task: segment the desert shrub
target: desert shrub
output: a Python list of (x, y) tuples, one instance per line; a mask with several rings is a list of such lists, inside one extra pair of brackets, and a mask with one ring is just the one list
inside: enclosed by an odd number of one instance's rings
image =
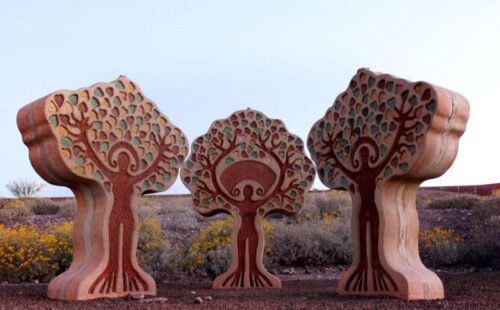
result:
[(36, 215), (53, 215), (57, 214), (60, 210), (60, 206), (54, 202), (49, 199), (31, 199), (28, 204), (30, 205), (32, 212)]
[(337, 218), (350, 218), (352, 202), (349, 194), (345, 192), (332, 190), (333, 191), (310, 193), (306, 195), (306, 200), (303, 208), (297, 216), (297, 222), (316, 220), (331, 220)]
[(0, 224), (8, 225), (12, 225), (18, 223), (23, 223), (29, 215), (33, 214), (30, 207), (26, 204), (25, 200), (21, 199), (10, 199), (4, 201), (0, 207)]
[(70, 264), (72, 252), (71, 235), (72, 223), (66, 223), (61, 226), (54, 226), (50, 228), (50, 232), (41, 234), (33, 227), (21, 225), (14, 228), (10, 228), (0, 225), (0, 278), (2, 281), (15, 282), (21, 282), (37, 280), (46, 281), (67, 268)]
[(452, 229), (446, 229), (439, 227), (435, 227), (431, 229), (421, 232), (420, 236), (423, 247), (426, 251), (424, 257), (428, 258), (433, 266), (452, 266), (458, 264), (463, 259), (464, 253), (463, 243), (464, 239), (461, 235), (454, 233)]
[(156, 197), (150, 195), (146, 195), (139, 198), (139, 205), (142, 207), (146, 207), (153, 208), (158, 207), (158, 203)]
[(327, 220), (319, 220), (303, 222), (294, 225), (290, 225), (280, 222), (273, 224), (273, 237), (270, 243), (271, 256), (273, 259), (273, 265), (294, 266), (313, 266), (342, 265), (350, 263), (352, 259), (352, 255), (351, 242), (349, 230), (349, 222), (338, 218)]
[(492, 198), (482, 202), (480, 206), (472, 210), (472, 221), (473, 225), (472, 232), (472, 239), (468, 246), (468, 250), (466, 260), (469, 264), (481, 267), (493, 267), (500, 268), (500, 262), (500, 198)]
[(69, 198), (59, 203), (60, 208), (58, 214), (60, 217), (68, 220), (72, 220), (75, 218), (76, 208), (76, 200), (72, 198)]
[(156, 277), (162, 277), (166, 274), (178, 273), (180, 268), (180, 257), (179, 250), (171, 246), (166, 237), (159, 220), (155, 218), (149, 217), (150, 218), (145, 218), (140, 221), (140, 228), (137, 253), (138, 262), (144, 270)]
[(7, 189), (16, 197), (21, 198), (31, 197), (33, 196), (41, 190), (45, 185), (31, 180), (14, 180), (16, 181), (12, 181), (6, 185)]
[(432, 201), (428, 204), (427, 203), (427, 208), (432, 209), (441, 209), (439, 210), (446, 209), (472, 209), (475, 207), (479, 206), (480, 202), (481, 202), (480, 198), (470, 195), (462, 196), (445, 199), (440, 199)]
[[(208, 224), (205, 228), (201, 229), (197, 236), (191, 241), (191, 245), (185, 255), (184, 269), (190, 274), (201, 276), (208, 276), (213, 278), (229, 268), (231, 261), (231, 237), (233, 230), (233, 218), (229, 216), (219, 219)], [(269, 221), (265, 220), (262, 222), (267, 245), (271, 241), (272, 231), (272, 226)], [(266, 253), (265, 257), (269, 256)]]

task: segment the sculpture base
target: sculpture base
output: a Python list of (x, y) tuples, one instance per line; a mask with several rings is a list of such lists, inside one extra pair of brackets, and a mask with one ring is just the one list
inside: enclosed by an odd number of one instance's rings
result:
[(66, 272), (52, 280), (49, 284), (47, 295), (49, 299), (73, 301), (80, 300), (88, 300), (100, 298), (114, 298), (132, 295), (141, 295), (156, 296), (156, 285), (154, 279), (146, 273), (142, 274), (143, 279), (146, 281), (148, 289), (146, 290), (129, 290), (125, 291), (121, 285), (117, 285), (117, 289), (115, 291), (107, 293), (100, 293), (97, 289), (93, 294), (88, 291), (96, 279), (96, 276), (83, 275), (82, 273), (78, 274)]
[[(340, 279), (335, 292), (340, 295), (357, 296), (389, 296), (407, 300), (435, 300), (444, 298), (444, 290), (442, 282), (435, 273), (425, 268), (410, 268), (408, 265), (406, 273), (397, 272), (399, 273), (392, 272), (391, 274), (397, 286), (397, 291), (389, 286), (386, 290), (374, 287), (372, 277), (367, 277), (367, 285), (363, 288), (346, 290), (346, 283), (351, 279), (354, 268), (351, 267), (348, 271), (343, 274)], [(372, 273), (368, 270), (367, 274)]]

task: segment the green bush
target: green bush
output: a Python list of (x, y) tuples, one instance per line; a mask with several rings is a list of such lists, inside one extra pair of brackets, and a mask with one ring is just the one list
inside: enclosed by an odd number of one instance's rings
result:
[(352, 259), (352, 247), (349, 232), (349, 223), (340, 219), (334, 219), (330, 221), (323, 221), (325, 220), (302, 222), (294, 225), (289, 225), (281, 222), (273, 223), (273, 236), (269, 245), (270, 251), (270, 256), (273, 260), (274, 265), (303, 267), (308, 266), (321, 266), (342, 265), (349, 264)]
[(17, 282), (26, 282), (36, 280), (43, 281), (47, 281), (68, 268), (71, 261), (72, 253), (72, 244), (71, 239), (72, 223), (65, 223), (59, 226), (52, 226), (47, 233), (39, 233), (35, 228), (30, 226), (20, 225), (14, 228), (10, 228), (0, 225), (0, 281)]
[(454, 266), (462, 262), (464, 255), (464, 239), (461, 235), (454, 233), (452, 229), (446, 229), (439, 227), (434, 227), (433, 229), (427, 230), (420, 233), (421, 248), (423, 251), (423, 257), (427, 259), (429, 264), (433, 266)]
[(432, 201), (427, 205), (427, 208), (432, 209), (437, 209), (441, 210), (446, 209), (462, 209), (460, 210), (468, 209), (472, 209), (476, 207), (481, 203), (481, 199), (476, 196), (469, 195), (465, 196), (461, 196), (452, 198), (444, 199), (440, 199)]
[[(192, 239), (189, 249), (185, 252), (184, 269), (188, 274), (192, 274), (198, 276), (207, 276), (213, 278), (229, 268), (231, 261), (231, 237), (233, 230), (233, 218), (229, 216), (211, 222), (205, 227)], [(272, 243), (272, 233), (273, 227), (269, 221), (265, 220), (262, 223), (267, 244)], [(269, 247), (266, 247), (265, 251), (264, 264), (268, 261), (268, 251)]]
[(352, 206), (352, 201), (350, 195), (346, 192), (331, 190), (333, 191), (323, 192), (307, 193), (304, 206), (294, 221), (292, 218), (286, 217), (287, 222), (299, 222), (317, 220), (324, 220), (328, 221), (337, 218), (343, 218), (350, 219), (350, 217)]
[(38, 199), (34, 200), (30, 200), (29, 203), (31, 207), (32, 212), (36, 215), (53, 215), (58, 214), (60, 210), (60, 206), (52, 201), (48, 199)]
[(76, 208), (76, 199), (72, 198), (68, 198), (58, 203), (60, 207), (58, 214), (60, 217), (68, 220), (72, 220), (75, 218)]
[(500, 198), (492, 198), (482, 202), (480, 206), (472, 210), (472, 239), (468, 245), (466, 260), (468, 264), (481, 267), (491, 267), (500, 268)]
[(8, 225), (12, 225), (16, 224), (23, 223), (27, 220), (27, 217), (33, 214), (30, 207), (27, 204), (24, 199), (8, 199), (3, 201), (0, 207), (0, 224)]
[(165, 234), (161, 227), (161, 223), (158, 219), (152, 217), (141, 219), (137, 253), (138, 263), (146, 272), (151, 273), (154, 277), (161, 278), (174, 274), (179, 273), (181, 257), (180, 258), (179, 250), (171, 246), (171, 245), (166, 238)]

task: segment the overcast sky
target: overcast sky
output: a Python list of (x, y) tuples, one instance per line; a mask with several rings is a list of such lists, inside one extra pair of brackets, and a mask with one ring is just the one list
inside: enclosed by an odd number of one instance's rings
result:
[[(17, 112), (22, 106), (58, 89), (74, 89), (112, 80), (123, 74), (139, 84), (143, 91), (192, 140), (206, 131), (213, 120), (226, 117), (236, 110), (251, 107), (262, 111), (270, 117), (283, 119), (289, 130), (305, 139), (313, 123), (322, 116), (338, 94), (343, 91), (358, 68), (365, 67), (415, 81), (423, 80), (460, 92), (470, 100), (471, 116), (454, 165), (444, 176), (426, 183), (432, 185), (475, 184), (500, 182), (500, 104), (497, 93), (500, 88), (500, 1), (333, 1), (229, 1), (138, 1), (1, 1), (0, 6), (0, 134), (4, 144), (0, 153), (0, 196), (10, 196), (4, 184), (16, 179), (32, 179), (42, 182), (30, 165), (27, 148), (23, 144), (15, 122)], [(48, 185), (40, 195), (69, 195), (70, 191)], [(185, 193), (185, 189), (179, 180), (167, 193)]]

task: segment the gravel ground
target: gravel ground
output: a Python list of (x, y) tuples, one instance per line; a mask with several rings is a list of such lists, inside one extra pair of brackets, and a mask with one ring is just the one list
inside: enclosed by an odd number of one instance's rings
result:
[[(82, 302), (68, 302), (48, 300), (45, 296), (47, 284), (6, 284), (0, 285), (0, 309), (160, 309), (251, 309), (255, 310), (266, 309), (432, 309), (436, 308), (449, 309), (499, 309), (500, 303), (500, 272), (483, 272), (447, 273), (443, 272), (438, 274), (444, 282), (446, 299), (436, 301), (415, 301), (411, 302), (403, 301), (392, 298), (363, 298), (343, 297), (335, 294), (335, 287), (337, 282), (338, 274), (331, 274), (326, 277), (322, 275), (297, 275), (283, 276), (282, 289), (232, 290), (215, 291), (210, 289), (211, 281), (207, 280), (198, 281), (190, 280), (185, 280), (172, 283), (159, 283), (158, 288), (158, 296), (135, 301), (130, 298), (104, 299)], [(203, 301), (199, 304), (194, 303), (197, 296)]]

